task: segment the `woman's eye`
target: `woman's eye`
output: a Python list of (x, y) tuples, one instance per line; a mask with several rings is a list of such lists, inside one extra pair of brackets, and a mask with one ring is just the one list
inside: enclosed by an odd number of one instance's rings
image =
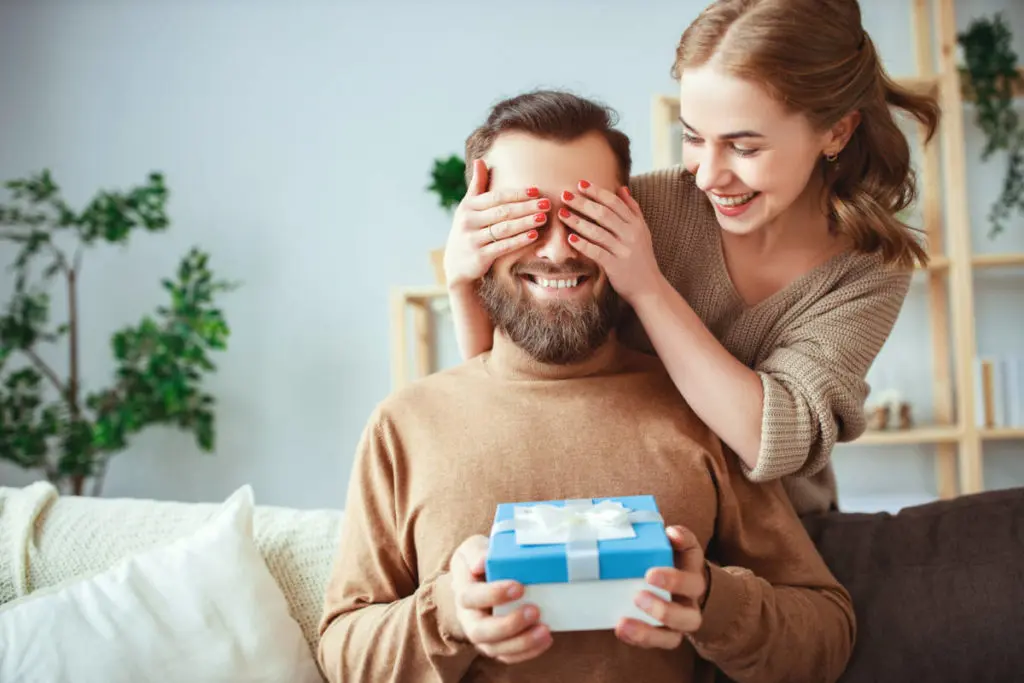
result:
[(682, 138), (685, 143), (695, 144), (700, 142), (700, 138), (697, 137), (686, 131), (682, 131)]
[(751, 156), (757, 153), (759, 151), (756, 149), (742, 148), (743, 147), (734, 146), (734, 151), (740, 156), (746, 157)]

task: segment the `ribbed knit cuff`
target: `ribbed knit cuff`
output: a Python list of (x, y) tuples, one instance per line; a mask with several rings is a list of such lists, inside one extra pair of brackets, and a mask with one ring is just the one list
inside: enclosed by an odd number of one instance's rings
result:
[(689, 638), (698, 650), (715, 651), (726, 645), (733, 644), (731, 634), (735, 626), (740, 623), (744, 615), (749, 609), (751, 598), (748, 582), (753, 576), (749, 570), (734, 567), (724, 568), (710, 562), (710, 590), (703, 610), (701, 627)]
[(763, 408), (760, 447), (756, 466), (751, 469), (741, 462), (743, 474), (752, 482), (770, 481), (799, 472), (808, 459), (810, 444), (810, 435), (816, 432), (807, 415), (798, 410), (795, 399), (787, 389), (765, 372), (758, 372), (763, 388)]
[(445, 641), (454, 645), (465, 645), (472, 646), (461, 631), (462, 630), (457, 618), (451, 573), (446, 572), (437, 576), (431, 583), (424, 587), (426, 589), (423, 598), (427, 604), (435, 608), (439, 634)]

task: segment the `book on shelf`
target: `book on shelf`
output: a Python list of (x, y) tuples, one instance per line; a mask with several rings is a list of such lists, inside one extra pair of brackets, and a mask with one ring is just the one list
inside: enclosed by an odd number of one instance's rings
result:
[(981, 356), (975, 359), (975, 394), (976, 398), (975, 415), (976, 425), (981, 428), (1024, 427), (1024, 353), (1018, 354), (990, 355)]

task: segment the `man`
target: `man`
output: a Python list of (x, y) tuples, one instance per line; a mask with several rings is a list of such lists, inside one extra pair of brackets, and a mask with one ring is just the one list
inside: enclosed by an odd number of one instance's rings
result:
[[(348, 494), (341, 545), (326, 594), (318, 658), (331, 681), (643, 681), (649, 683), (711, 680), (714, 664), (735, 681), (834, 681), (850, 655), (855, 627), (849, 596), (826, 568), (778, 483), (752, 484), (685, 403), (656, 358), (626, 350), (614, 337), (620, 302), (600, 268), (573, 248), (563, 213), (554, 211), (565, 189), (585, 180), (597, 191), (614, 193), (630, 177), (629, 147), (623, 135), (611, 128), (608, 110), (564, 93), (540, 92), (503, 101), (467, 142), (467, 158), (482, 157), (490, 171), (490, 192), (465, 199), (479, 206), (513, 200), (553, 209), (528, 246), (498, 258), (481, 284), (481, 294), (496, 329), (493, 350), (457, 367), (431, 375), (385, 399), (374, 412), (361, 438)], [(492, 616), (491, 607), (517, 599), (523, 588), (513, 582), (486, 583), (482, 575), (488, 533), (498, 502), (654, 494), (677, 552), (677, 567), (652, 570), (646, 579), (674, 594), (671, 603), (638, 594), (638, 604), (666, 626), (657, 628), (633, 620), (612, 631), (549, 632), (537, 610), (526, 604), (507, 616)]]

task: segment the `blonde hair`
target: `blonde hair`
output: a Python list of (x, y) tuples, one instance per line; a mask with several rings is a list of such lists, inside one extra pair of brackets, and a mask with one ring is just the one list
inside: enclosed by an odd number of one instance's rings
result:
[(711, 61), (734, 76), (765, 85), (771, 95), (789, 109), (805, 116), (816, 130), (827, 130), (848, 113), (859, 112), (861, 121), (835, 163), (821, 159), (830, 215), (839, 231), (849, 237), (861, 252), (881, 252), (885, 261), (907, 267), (928, 262), (927, 252), (914, 235), (918, 231), (900, 220), (897, 214), (912, 204), (917, 196), (916, 175), (911, 164), (910, 146), (889, 107), (903, 110), (924, 125), (929, 141), (938, 126), (940, 111), (936, 99), (898, 86), (885, 72), (873, 42), (863, 28), (858, 0), (718, 0), (705, 9), (681, 36), (671, 74), (678, 80), (683, 71)]

